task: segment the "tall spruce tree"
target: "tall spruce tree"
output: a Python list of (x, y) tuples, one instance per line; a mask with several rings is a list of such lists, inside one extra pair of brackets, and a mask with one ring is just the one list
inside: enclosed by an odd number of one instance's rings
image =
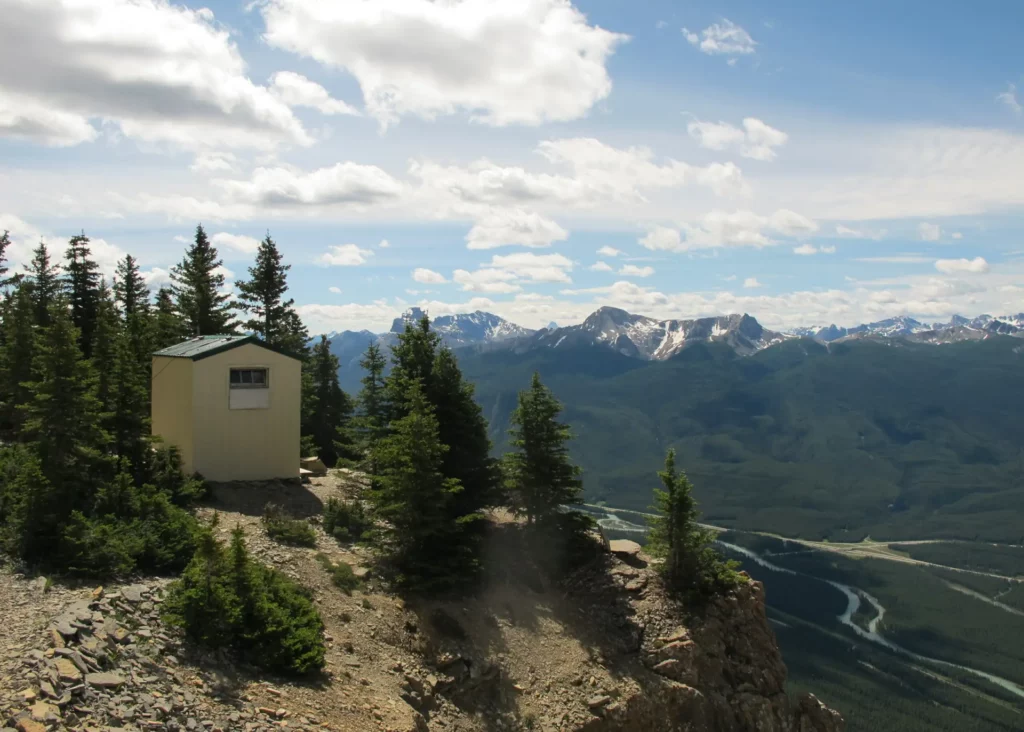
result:
[(307, 349), (308, 334), (293, 307), (295, 299), (285, 297), (288, 290), (287, 274), (291, 267), (282, 263), (282, 256), (269, 232), (258, 248), (255, 263), (249, 270), (250, 280), (236, 282), (239, 293), (238, 307), (253, 316), (242, 324), (245, 329), (256, 334), (266, 343), (280, 348), (297, 357), (305, 357)]
[(236, 325), (231, 310), (230, 296), (222, 292), (226, 277), (218, 269), (222, 264), (216, 248), (211, 244), (202, 226), (198, 224), (192, 246), (188, 248), (182, 261), (171, 269), (172, 289), (174, 294), (176, 309), (184, 319), (189, 336), (228, 334), (236, 332)]
[(543, 522), (556, 516), (562, 506), (582, 503), (582, 483), (579, 477), (581, 471), (570, 459), (568, 443), (572, 436), (569, 426), (557, 420), (562, 407), (547, 387), (541, 383), (539, 374), (534, 373), (530, 388), (519, 393), (518, 404), (511, 417), (510, 440), (515, 450), (505, 455), (503, 463), (511, 505), (517, 513), (526, 516), (528, 523)]
[(370, 494), (376, 515), (385, 520), (379, 529), (382, 546), (386, 560), (399, 583), (413, 589), (428, 590), (460, 583), (472, 573), (474, 557), (465, 551), (460, 523), (452, 520), (452, 504), (461, 488), (459, 482), (442, 474), (442, 464), (447, 448), (439, 440), (438, 425), (431, 406), (418, 383), (413, 381), (405, 398), (407, 414), (392, 424), (390, 434), (375, 445), (373, 461), (378, 468)]
[(28, 277), (32, 285), (32, 294), (35, 310), (35, 323), (41, 327), (46, 327), (49, 323), (49, 313), (51, 307), (60, 295), (62, 286), (59, 273), (59, 266), (51, 263), (50, 255), (44, 242), (41, 242), (33, 252), (33, 257), (28, 267)]
[(358, 408), (358, 416), (355, 423), (359, 438), (358, 443), (362, 451), (371, 462), (370, 473), (375, 472), (372, 465), (373, 446), (387, 434), (387, 408), (384, 373), (386, 361), (378, 343), (370, 343), (364, 356), (359, 363), (365, 373), (361, 380), (362, 388), (357, 398)]
[(664, 470), (658, 473), (664, 489), (654, 490), (656, 516), (649, 520), (648, 552), (663, 559), (661, 570), (668, 585), (675, 590), (707, 594), (736, 582), (735, 563), (723, 561), (712, 546), (715, 537), (714, 532), (699, 525), (699, 515), (692, 485), (685, 474), (676, 470), (675, 449), (669, 449), (666, 455)]
[(30, 283), (22, 282), (7, 300), (3, 316), (4, 330), (4, 339), (0, 355), (0, 385), (2, 389), (2, 429), (8, 439), (15, 439), (23, 421), (22, 405), (27, 404), (31, 397), (29, 385), (33, 377), (33, 366), (37, 338), (34, 326), (35, 312)]
[(0, 287), (6, 287), (12, 284), (12, 278), (7, 278), (7, 273), (9, 269), (7, 265), (7, 251), (12, 242), (10, 236), (9, 231), (4, 230), (0, 237)]
[(136, 259), (127, 253), (124, 258), (118, 262), (113, 288), (115, 300), (119, 306), (122, 314), (126, 319), (131, 315), (148, 313), (149, 307), (149, 290), (142, 276)]
[(474, 386), (464, 380), (452, 350), (444, 347), (437, 353), (432, 370), (428, 397), (433, 407), (438, 424), (440, 441), (449, 447), (441, 464), (443, 474), (460, 482), (462, 488), (452, 503), (453, 515), (465, 521), (468, 515), (477, 513), (496, 502), (500, 474), (497, 463), (490, 455), (491, 446), (486, 419), (474, 398)]
[(398, 342), (392, 346), (392, 369), (386, 380), (386, 401), (388, 408), (388, 421), (396, 421), (408, 413), (407, 397), (415, 381), (429, 399), (434, 362), (440, 343), (440, 336), (435, 332), (431, 331), (429, 318), (424, 314), (417, 322), (407, 321), (403, 332), (398, 335)]
[(309, 407), (310, 411), (304, 416), (302, 434), (308, 438), (320, 459), (329, 467), (333, 467), (340, 459), (355, 459), (358, 455), (354, 444), (351, 421), (354, 404), (338, 383), (339, 358), (330, 352), (330, 342), (326, 336), (321, 336), (321, 340), (313, 347), (309, 363), (309, 373), (311, 378)]
[(66, 279), (66, 289), (69, 300), (72, 322), (79, 332), (80, 346), (85, 357), (91, 356), (98, 303), (100, 278), (99, 265), (91, 258), (90, 239), (82, 233), (71, 238), (65, 255), (66, 261), (65, 273)]
[(165, 348), (185, 340), (188, 336), (187, 326), (185, 321), (175, 307), (172, 291), (168, 288), (160, 288), (157, 293), (155, 307), (152, 320), (152, 346), (154, 350)]
[(97, 297), (96, 313), (91, 351), (91, 358), (93, 370), (96, 376), (96, 394), (104, 426), (109, 428), (109, 420), (112, 415), (112, 381), (115, 363), (117, 339), (120, 330), (118, 318), (111, 292), (104, 279), (101, 279)]
[(113, 453), (122, 464), (126, 461), (130, 464), (130, 472), (137, 486), (149, 481), (150, 456), (149, 379), (148, 370), (140, 366), (132, 329), (139, 316), (135, 314), (129, 317), (129, 322), (116, 338), (113, 367), (110, 380), (108, 428), (111, 438)]

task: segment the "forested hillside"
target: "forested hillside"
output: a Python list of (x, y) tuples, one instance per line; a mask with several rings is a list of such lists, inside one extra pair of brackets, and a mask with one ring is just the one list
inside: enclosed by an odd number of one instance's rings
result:
[[(643, 362), (602, 349), (540, 350), (522, 354), (459, 354), (466, 377), (477, 383), (477, 397), (492, 425), (502, 425), (514, 402), (515, 387), (536, 369), (566, 406), (566, 416), (578, 435), (573, 451), (585, 471), (588, 499), (641, 510), (650, 505), (650, 464), (672, 447), (694, 481), (706, 521), (725, 526), (831, 539), (947, 537), (1021, 542), (1024, 530), (1017, 518), (1024, 507), (1024, 357), (1019, 339), (995, 337), (982, 341), (935, 346), (901, 341), (857, 341), (826, 346), (807, 339), (791, 340), (745, 358), (720, 345), (695, 345), (667, 362)], [(504, 435), (495, 429), (491, 436), (500, 449)]]

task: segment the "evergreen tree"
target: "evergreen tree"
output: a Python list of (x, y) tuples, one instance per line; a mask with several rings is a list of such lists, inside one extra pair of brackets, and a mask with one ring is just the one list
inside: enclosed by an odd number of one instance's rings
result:
[(398, 335), (398, 343), (392, 347), (392, 369), (386, 380), (386, 403), (388, 407), (388, 421), (396, 421), (408, 413), (407, 396), (412, 388), (413, 382), (417, 382), (424, 394), (428, 396), (432, 393), (431, 382), (435, 357), (440, 344), (440, 336), (435, 332), (431, 331), (429, 318), (424, 314), (418, 322), (406, 321), (404, 332)]
[[(59, 541), (60, 532), (73, 512), (91, 509), (96, 487), (113, 477), (110, 462), (105, 453), (107, 435), (100, 427), (100, 405), (95, 393), (95, 377), (90, 362), (83, 357), (78, 346), (79, 334), (63, 304), (59, 302), (51, 309), (51, 325), (43, 331), (34, 360), (35, 381), (28, 385), (33, 398), (24, 408), (26, 417), (22, 434), (29, 439), (47, 485), (37, 497), (29, 530), (34, 534), (28, 543), (40, 550), (51, 550)], [(38, 519), (40, 515), (48, 517), (45, 522)]]
[(268, 233), (266, 237), (259, 245), (254, 266), (249, 268), (250, 280), (236, 282), (239, 293), (239, 302), (235, 305), (253, 316), (242, 324), (245, 329), (256, 334), (267, 344), (281, 348), (295, 357), (305, 357), (308, 334), (293, 307), (294, 299), (284, 299), (288, 289), (287, 274), (291, 267), (282, 263), (282, 257), (275, 242)]
[(203, 228), (200, 224), (196, 230), (193, 244), (188, 248), (182, 262), (171, 269), (172, 288), (176, 302), (176, 309), (184, 319), (188, 336), (227, 334), (235, 332), (236, 324), (232, 316), (228, 295), (221, 292), (225, 282), (225, 276), (217, 270), (222, 264), (216, 249), (210, 242)]
[(32, 368), (36, 347), (36, 335), (33, 323), (35, 316), (30, 283), (22, 282), (7, 300), (3, 317), (4, 331), (4, 340), (0, 354), (0, 383), (3, 412), (3, 431), (9, 440), (15, 438), (23, 420), (22, 405), (26, 405), (32, 396), (28, 383), (33, 379)]
[(458, 480), (462, 488), (453, 502), (454, 516), (463, 517), (479, 513), (484, 507), (495, 504), (499, 475), (497, 463), (490, 455), (491, 445), (488, 435), (488, 426), (480, 408), (474, 399), (474, 389), (471, 383), (464, 381), (455, 357), (449, 348), (441, 348), (434, 361), (428, 397), (438, 422), (441, 442), (449, 447), (442, 463), (442, 471), (445, 476)]
[(46, 327), (49, 323), (49, 311), (61, 292), (61, 282), (59, 276), (59, 267), (52, 263), (45, 243), (41, 242), (33, 252), (33, 257), (28, 268), (28, 276), (32, 284), (32, 293), (35, 309), (35, 323), (41, 327)]
[(8, 231), (5, 229), (0, 237), (0, 287), (6, 287), (12, 283), (13, 278), (5, 277), (8, 271), (7, 262), (7, 250), (12, 242)]
[(175, 307), (172, 292), (169, 288), (160, 288), (156, 297), (155, 311), (153, 315), (151, 345), (154, 350), (162, 349), (180, 342), (188, 338), (186, 323)]
[(414, 589), (428, 589), (457, 583), (472, 572), (472, 556), (459, 549), (464, 546), (461, 524), (452, 520), (452, 504), (461, 488), (457, 480), (445, 477), (441, 470), (447, 448), (439, 439), (437, 422), (431, 406), (417, 383), (413, 382), (406, 397), (407, 415), (392, 424), (390, 434), (375, 445), (373, 460), (378, 469), (370, 495), (376, 515), (385, 522), (380, 529), (380, 538), (386, 559), (398, 583)]
[(512, 506), (520, 515), (525, 515), (529, 524), (554, 518), (561, 506), (582, 503), (582, 483), (579, 478), (580, 469), (571, 462), (567, 445), (572, 436), (569, 426), (558, 421), (562, 407), (550, 391), (541, 383), (539, 374), (534, 373), (530, 388), (519, 393), (518, 404), (511, 417), (510, 440), (515, 451), (504, 456), (504, 467)]
[(661, 570), (669, 586), (677, 590), (707, 594), (736, 582), (735, 562), (724, 562), (711, 546), (715, 533), (700, 526), (696, 501), (692, 494), (693, 487), (685, 474), (677, 471), (675, 463), (675, 450), (669, 449), (666, 456), (664, 470), (657, 473), (665, 490), (654, 489), (657, 516), (651, 519), (647, 548), (653, 556), (664, 558)]
[(114, 297), (125, 319), (134, 314), (147, 314), (149, 309), (149, 290), (143, 279), (136, 259), (127, 253), (122, 261), (118, 262), (114, 284)]
[(103, 418), (104, 425), (108, 425), (108, 420), (112, 413), (111, 387), (115, 360), (116, 341), (119, 333), (119, 324), (117, 314), (110, 290), (107, 286), (105, 280), (101, 279), (97, 297), (96, 313), (91, 351), (93, 371), (96, 375), (96, 395)]
[[(385, 360), (379, 344), (371, 343), (359, 364), (366, 374), (361, 380), (362, 388), (358, 397), (359, 416), (356, 421), (359, 437), (360, 448), (368, 457), (372, 458), (372, 447), (387, 433), (387, 409), (384, 374)], [(371, 464), (370, 472), (375, 472)]]
[[(150, 480), (150, 446), (149, 391), (150, 381), (148, 370), (141, 369), (132, 334), (132, 324), (138, 318), (138, 314), (130, 316), (129, 324), (116, 338), (112, 372), (110, 378), (107, 427), (111, 436), (113, 453), (122, 464), (127, 460), (135, 483), (140, 485)], [(172, 500), (176, 497), (170, 494)]]
[(350, 423), (353, 407), (351, 400), (338, 383), (338, 358), (330, 352), (330, 342), (324, 335), (313, 348), (309, 364), (309, 372), (311, 377), (310, 410), (305, 416), (302, 433), (310, 438), (318, 457), (329, 467), (333, 467), (340, 459), (354, 459), (357, 455), (353, 442)]
[(83, 234), (72, 237), (66, 252), (66, 279), (72, 322), (79, 332), (79, 346), (86, 357), (91, 357), (98, 304), (100, 276), (98, 264), (91, 258), (90, 239)]

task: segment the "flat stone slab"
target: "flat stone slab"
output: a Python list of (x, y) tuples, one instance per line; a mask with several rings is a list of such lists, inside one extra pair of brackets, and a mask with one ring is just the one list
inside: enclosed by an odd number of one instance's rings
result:
[(117, 688), (121, 686), (125, 683), (125, 679), (120, 674), (106, 672), (104, 673), (90, 673), (85, 676), (86, 683), (92, 686), (103, 688)]
[(71, 660), (66, 658), (61, 657), (56, 659), (55, 664), (58, 676), (61, 680), (74, 683), (82, 680), (83, 674)]
[(619, 539), (609, 541), (609, 548), (612, 553), (619, 556), (632, 558), (636, 556), (641, 552), (642, 548), (638, 543), (630, 540)]

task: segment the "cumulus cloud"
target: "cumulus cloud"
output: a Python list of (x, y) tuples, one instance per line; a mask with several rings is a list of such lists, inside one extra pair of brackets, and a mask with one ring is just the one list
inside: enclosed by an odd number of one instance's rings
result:
[(462, 286), (463, 291), (479, 292), (495, 294), (510, 293), (521, 290), (521, 286), (515, 283), (516, 277), (514, 273), (501, 269), (485, 268), (471, 272), (460, 268), (453, 273), (453, 281)]
[(568, 238), (569, 233), (555, 222), (536, 213), (517, 208), (511, 209), (492, 209), (478, 219), (466, 237), (468, 249), (489, 249), (512, 245), (519, 245), (529, 247), (547, 247), (557, 241), (562, 241)]
[(341, 294), (342, 290), (338, 287), (334, 286), (332, 286), (327, 289), (333, 294)]
[(714, 210), (706, 214), (699, 225), (683, 225), (682, 231), (662, 226), (652, 228), (638, 243), (651, 250), (684, 251), (732, 246), (750, 246), (759, 248), (779, 243), (769, 235), (776, 234), (793, 237), (814, 233), (818, 228), (817, 222), (788, 209), (781, 209), (768, 216), (762, 216), (750, 211), (739, 210), (731, 212)]
[(396, 199), (402, 191), (402, 185), (380, 167), (347, 162), (307, 172), (282, 167), (270, 168), (261, 167), (254, 170), (249, 180), (219, 180), (215, 182), (233, 202), (259, 206), (284, 207), (352, 206), (359, 207)]
[(520, 252), (507, 255), (494, 255), (488, 266), (507, 272), (521, 278), (536, 282), (572, 282), (567, 272), (573, 268), (573, 262), (562, 254), (548, 254), (540, 255), (529, 252)]
[(299, 74), (288, 71), (278, 71), (270, 78), (270, 91), (284, 103), (291, 107), (299, 106), (313, 108), (326, 115), (343, 115), (360, 116), (360, 111), (343, 101), (331, 97), (324, 87)]
[(1005, 91), (997, 95), (996, 100), (1005, 105), (1014, 115), (1021, 116), (1024, 112), (1024, 107), (1018, 99), (1017, 92), (1017, 88), (1015, 84), (1010, 83)]
[(942, 234), (940, 225), (926, 222), (921, 222), (918, 227), (918, 231), (919, 239), (923, 241), (938, 241), (941, 237)]
[(197, 154), (190, 168), (192, 172), (205, 174), (214, 173), (232, 172), (236, 169), (237, 159), (232, 153), (210, 151)]
[(386, 239), (382, 239), (378, 244), (378, 248), (385, 249), (390, 247), (390, 242)]
[(267, 0), (259, 5), (266, 25), (265, 39), (269, 44), (350, 72), (360, 84), (367, 112), (386, 127), (408, 114), (430, 119), (464, 110), (476, 121), (497, 126), (571, 120), (584, 116), (597, 102), (607, 97), (613, 87), (605, 65), (617, 46), (628, 37), (589, 24), (585, 15), (565, 0), (526, 0), (512, 3), (496, 0), (445, 3), (428, 0), (381, 0), (371, 3), (328, 3), (317, 0)]
[(734, 150), (744, 157), (765, 161), (773, 160), (776, 156), (776, 148), (786, 144), (789, 135), (755, 118), (749, 117), (742, 121), (743, 129), (738, 128), (727, 122), (713, 122), (694, 120), (687, 125), (688, 134), (704, 148), (714, 150)]
[(14, 136), (47, 145), (72, 145), (97, 139), (96, 121), (112, 122), (127, 137), (148, 142), (166, 142), (190, 148), (258, 147), (269, 148), (282, 143), (309, 144), (312, 140), (286, 104), (246, 76), (246, 65), (228, 32), (216, 24), (211, 10), (194, 10), (162, 0), (52, 0), (48, 2), (1, 0), (0, 11), (0, 135)]
[(447, 279), (441, 274), (435, 271), (425, 268), (416, 268), (412, 274), (412, 278), (417, 282), (428, 284), (442, 284), (447, 282)]
[(843, 225), (837, 225), (835, 228), (836, 235), (840, 237), (858, 239), (881, 240), (886, 234), (886, 229), (879, 229), (875, 230), (860, 228), (854, 228)]
[(744, 280), (743, 285), (744, 289), (753, 289), (763, 287), (763, 284), (758, 281), (755, 277), (749, 277)]
[(588, 268), (593, 271), (604, 272), (610, 272), (614, 270), (610, 265), (603, 261), (597, 261)]
[(317, 263), (323, 266), (357, 266), (365, 264), (375, 253), (369, 249), (363, 249), (354, 244), (332, 245), (329, 250), (317, 258)]
[(163, 287), (169, 287), (171, 284), (170, 272), (166, 269), (158, 267), (152, 267), (150, 270), (139, 271), (148, 289), (152, 291), (156, 291)]
[(805, 256), (811, 256), (819, 253), (826, 254), (833, 254), (836, 250), (836, 246), (827, 246), (823, 245), (817, 246), (807, 243), (793, 249), (794, 254)]
[(723, 18), (721, 22), (713, 24), (699, 33), (693, 32), (686, 28), (681, 29), (688, 42), (706, 54), (715, 55), (742, 55), (754, 53), (757, 44), (746, 30), (727, 19)]
[(981, 274), (989, 271), (989, 264), (985, 259), (979, 256), (972, 259), (960, 258), (962, 259), (940, 259), (935, 262), (935, 268), (940, 272), (947, 274)]
[(955, 240), (961, 240), (963, 237), (963, 233), (958, 231), (951, 234), (951, 238)]
[(644, 278), (654, 274), (655, 272), (654, 268), (649, 266), (640, 266), (629, 264), (627, 264), (622, 266), (618, 272), (619, 275), (639, 277)]
[(608, 257), (616, 257), (621, 255), (622, 251), (607, 245), (606, 245), (597, 250), (597, 255)]
[(210, 238), (211, 242), (219, 247), (225, 247), (236, 252), (246, 254), (254, 254), (259, 247), (260, 241), (250, 236), (233, 234), (228, 232), (219, 232), (214, 234)]

